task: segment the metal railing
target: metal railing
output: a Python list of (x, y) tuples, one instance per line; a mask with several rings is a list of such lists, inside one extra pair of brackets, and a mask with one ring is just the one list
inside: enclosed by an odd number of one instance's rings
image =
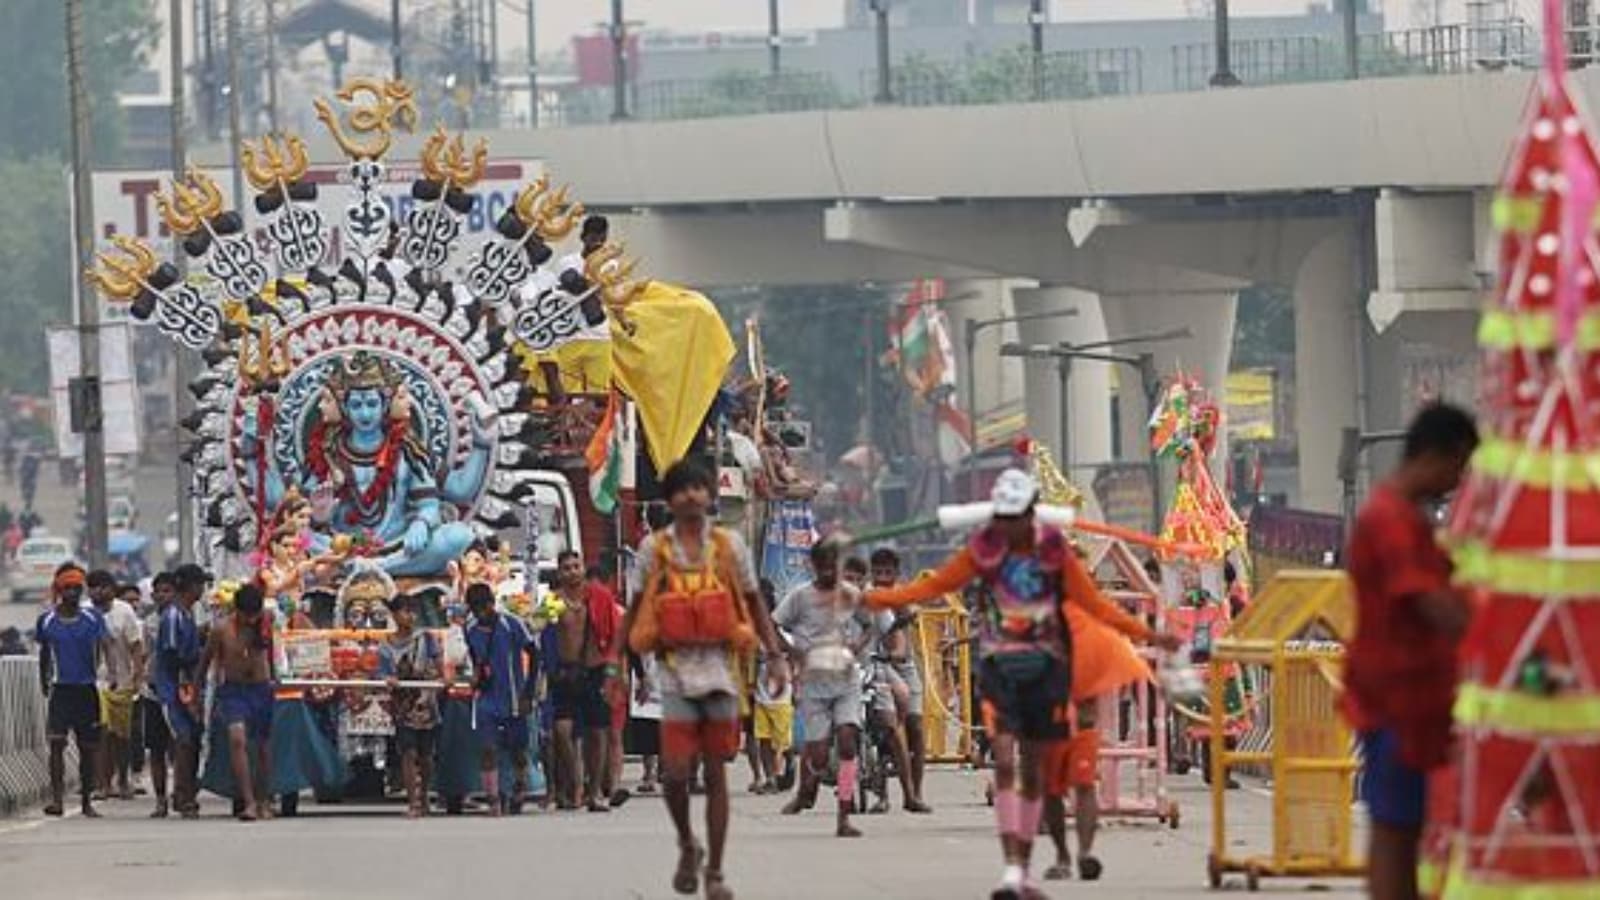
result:
[[(889, 70), (890, 104), (904, 106), (953, 106), (1067, 100), (1171, 91), (1185, 92), (1209, 89), (1216, 67), (1214, 44), (1202, 42), (1170, 46), (1164, 74), (1161, 49), (1131, 47), (1057, 51), (1036, 56), (1024, 47), (961, 60), (944, 60), (915, 54), (902, 59)], [(651, 121), (693, 119), (803, 111), (851, 109), (878, 103), (878, 71), (862, 70), (856, 84), (843, 84), (827, 73), (794, 71), (775, 74), (735, 69), (706, 78), (638, 82), (629, 87), (629, 119)], [(1364, 34), (1357, 37), (1356, 59), (1359, 78), (1441, 75), (1538, 68), (1542, 41), (1538, 27), (1518, 19)], [(1231, 70), (1243, 85), (1273, 85), (1341, 80), (1349, 76), (1344, 36), (1332, 32), (1312, 35), (1248, 38), (1230, 42)], [(562, 90), (551, 124), (577, 125), (610, 122), (613, 98), (610, 87), (587, 86)], [(1577, 69), (1600, 61), (1600, 26), (1588, 26), (1568, 31), (1569, 65)]]
[[(974, 105), (1080, 99), (1112, 95), (1127, 95), (1143, 93), (1143, 53), (1137, 47), (1052, 52), (1035, 56), (1027, 50), (1014, 50), (965, 60), (947, 61), (910, 56), (890, 69), (891, 103), (903, 106)], [(862, 70), (860, 77), (860, 97), (873, 97), (877, 91), (878, 71)]]
[[(629, 119), (661, 121), (849, 108), (860, 101), (840, 88), (829, 74), (806, 72), (788, 72), (775, 75), (746, 70), (730, 70), (708, 78), (643, 81), (629, 87)], [(613, 89), (590, 87), (563, 91), (557, 119), (563, 125), (597, 124), (612, 121)]]
[[(40, 689), (38, 661), (35, 657), (0, 657), (0, 816), (9, 815), (41, 798), (48, 788), (48, 747), (45, 735), (45, 699)], [(75, 771), (75, 766), (69, 766), (69, 771)]]

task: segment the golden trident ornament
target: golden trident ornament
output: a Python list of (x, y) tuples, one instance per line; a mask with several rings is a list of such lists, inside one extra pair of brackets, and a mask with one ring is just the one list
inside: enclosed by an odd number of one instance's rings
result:
[(638, 266), (638, 260), (625, 258), (625, 249), (620, 243), (608, 242), (591, 253), (585, 262), (585, 276), (598, 292), (603, 303), (631, 335), (634, 329), (625, 312), (627, 306), (638, 298), (649, 284), (649, 280), (636, 280), (632, 277)]
[(568, 236), (581, 221), (586, 211), (582, 203), (571, 202), (569, 198), (569, 187), (563, 186), (550, 193), (548, 176), (543, 175), (520, 191), (512, 206), (517, 218), (534, 231), (540, 239), (548, 243), (561, 240)]
[(418, 115), (412, 89), (403, 82), (372, 77), (357, 77), (348, 82), (334, 95), (348, 106), (349, 134), (345, 129), (338, 114), (330, 103), (320, 97), (313, 101), (318, 116), (346, 156), (352, 159), (378, 159), (387, 152), (392, 142), (392, 130), (396, 123), (409, 132), (414, 130)]
[(469, 189), (481, 179), (486, 171), (488, 151), (486, 139), (479, 138), (469, 156), (463, 136), (457, 135), (453, 139), (447, 134), (442, 125), (438, 125), (426, 140), (421, 152), (421, 168), (424, 175), (430, 181), (453, 185), (464, 190)]
[(297, 181), (305, 175), (309, 166), (307, 150), (303, 140), (298, 135), (289, 135), (281, 139), (269, 134), (262, 137), (258, 147), (245, 140), (241, 145), (241, 163), (245, 174), (253, 186), (262, 191)]
[(176, 234), (189, 235), (201, 230), (207, 221), (220, 214), (223, 208), (223, 197), (219, 184), (208, 175), (196, 168), (190, 166), (182, 179), (172, 179), (172, 196), (161, 193), (157, 193), (156, 200), (159, 213), (166, 224)]
[(263, 316), (254, 327), (255, 333), (254, 340), (248, 337), (240, 341), (237, 367), (242, 381), (252, 389), (258, 389), (270, 382), (280, 380), (288, 375), (291, 370), (291, 361), (284, 341), (273, 337), (271, 319)]
[(96, 256), (100, 266), (88, 269), (87, 274), (91, 281), (104, 296), (114, 300), (131, 301), (147, 286), (148, 279), (158, 266), (156, 255), (150, 247), (136, 238), (122, 235), (112, 237), (113, 244), (123, 255), (113, 255), (108, 252), (100, 252)]

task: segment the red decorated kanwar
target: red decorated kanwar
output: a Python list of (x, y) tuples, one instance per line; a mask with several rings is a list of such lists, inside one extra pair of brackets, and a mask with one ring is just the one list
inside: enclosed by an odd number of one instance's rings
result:
[(1422, 883), (1425, 892), (1447, 898), (1559, 900), (1600, 897), (1600, 426), (1600, 252), (1595, 224), (1600, 165), (1590, 121), (1576, 104), (1566, 78), (1560, 0), (1545, 0), (1545, 58), (1494, 208), (1500, 242), (1497, 293), (1480, 326), (1483, 442), (1449, 522), (1459, 582), (1477, 595), (1476, 615), (1461, 649), (1454, 763), (1433, 779)]

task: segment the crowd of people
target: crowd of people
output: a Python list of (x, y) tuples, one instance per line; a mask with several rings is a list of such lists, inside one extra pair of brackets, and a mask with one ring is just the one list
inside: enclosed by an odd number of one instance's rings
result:
[[(1173, 649), (1178, 642), (1103, 597), (1064, 532), (1035, 518), (1039, 488), (1025, 472), (1008, 470), (995, 485), (991, 520), (933, 574), (905, 583), (893, 549), (853, 557), (846, 537), (823, 538), (811, 550), (811, 579), (780, 598), (756, 577), (749, 547), (710, 517), (715, 482), (709, 471), (689, 460), (667, 470), (660, 483), (670, 517), (643, 540), (634, 559), (627, 607), (570, 550), (560, 555), (555, 584), (562, 612), (541, 634), (500, 609), (489, 584), (465, 584), (462, 635), (471, 662), (469, 683), (487, 814), (516, 813), (527, 798), (530, 748), (541, 748), (549, 789), (534, 801), (562, 810), (609, 811), (633, 796), (620, 785), (624, 742), (645, 761), (640, 793), (663, 792), (679, 849), (673, 889), (721, 900), (733, 897), (723, 874), (729, 827), (729, 765), (745, 754), (756, 795), (795, 789), (781, 812), (795, 816), (812, 808), (826, 779), (835, 785), (834, 834), (857, 839), (858, 760), (864, 726), (883, 725), (907, 813), (931, 813), (923, 795), (922, 681), (908, 638), (915, 605), (978, 584), (974, 667), (983, 727), (993, 762), (993, 800), (1003, 862), (996, 900), (1042, 896), (1031, 868), (1037, 834), (1050, 834), (1057, 856), (1043, 878), (1069, 877), (1073, 862), (1064, 834), (1066, 809), (1076, 812), (1078, 877), (1093, 881), (1102, 871), (1095, 856), (1096, 699), (1148, 674), (1131, 642)], [(42, 683), (47, 694), (52, 816), (63, 814), (67, 742), (78, 745), (81, 812), (95, 818), (98, 798), (132, 798), (147, 773), (156, 816), (198, 817), (200, 744), (210, 722), (221, 725), (237, 791), (233, 811), (243, 821), (272, 817), (273, 640), (278, 627), (259, 584), (240, 586), (227, 613), (201, 626), (194, 615), (213, 579), (194, 564), (154, 577), (148, 598), (110, 574), (65, 563), (53, 579), (50, 607), (36, 625)], [(1378, 487), (1358, 520), (1349, 558), (1362, 616), (1351, 650), (1345, 709), (1360, 730), (1369, 773), (1363, 782), (1373, 819), (1372, 886), (1382, 896), (1408, 896), (1432, 738), (1415, 723), (1448, 715), (1449, 683), (1436, 678), (1399, 691), (1395, 673), (1415, 669), (1406, 656), (1426, 646), (1441, 664), (1466, 618), (1422, 507), (1454, 488), (1477, 437), (1465, 413), (1442, 407), (1425, 410), (1407, 434), (1404, 464)], [(435, 632), (417, 627), (417, 598), (401, 592), (388, 600), (392, 628), (379, 650), (408, 816), (430, 814), (430, 784), (443, 726), (444, 649)], [(704, 842), (691, 824), (690, 797), (698, 789), (707, 804)], [(502, 761), (516, 782), (501, 790)], [(529, 737), (548, 720), (548, 742)]]

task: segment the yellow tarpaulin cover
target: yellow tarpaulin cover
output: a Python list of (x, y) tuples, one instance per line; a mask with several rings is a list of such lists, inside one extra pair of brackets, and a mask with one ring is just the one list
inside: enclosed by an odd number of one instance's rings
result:
[(1264, 369), (1233, 371), (1226, 377), (1225, 386), (1228, 432), (1232, 440), (1272, 440), (1275, 436), (1274, 420), (1276, 381), (1273, 371)]
[(655, 468), (660, 473), (685, 454), (710, 408), (737, 350), (730, 333), (713, 304), (702, 294), (674, 285), (652, 280), (638, 299), (628, 305), (625, 315), (633, 334), (612, 317), (613, 378), (618, 386), (634, 400)]

